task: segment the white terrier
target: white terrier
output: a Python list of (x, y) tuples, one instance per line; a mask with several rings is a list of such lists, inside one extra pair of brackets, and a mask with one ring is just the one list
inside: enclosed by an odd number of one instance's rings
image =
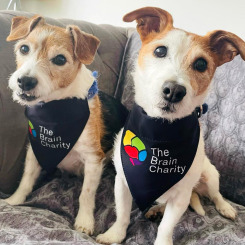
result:
[[(84, 66), (93, 62), (93, 60), (100, 42), (95, 36), (83, 32), (76, 26), (67, 26), (66, 29), (46, 24), (41, 16), (35, 16), (31, 18), (21, 17), (13, 17), (11, 31), (6, 41), (18, 41), (15, 46), (17, 69), (10, 78), (9, 82), (9, 86), (13, 91), (13, 99), (23, 105), (27, 106), (27, 111), (41, 103), (41, 108), (59, 101), (65, 101), (74, 98), (79, 99), (76, 101), (87, 101), (88, 90), (92, 86), (94, 79), (91, 72)], [(79, 198), (79, 209), (75, 224), (76, 229), (91, 235), (94, 229), (94, 220), (95, 194), (100, 181), (103, 167), (104, 153), (101, 146), (101, 139), (104, 133), (104, 127), (101, 116), (101, 105), (97, 94), (94, 97), (88, 100), (86, 112), (91, 111), (87, 116), (82, 134), (79, 134), (73, 147), (70, 147), (70, 143), (61, 142), (61, 136), (54, 136), (54, 132), (46, 127), (40, 126), (40, 136), (42, 141), (43, 147), (50, 148), (62, 148), (63, 151), (69, 148), (69, 151), (57, 167), (75, 174), (80, 175), (84, 168), (84, 180), (81, 194)], [(29, 145), (25, 163), (24, 173), (19, 186), (15, 193), (5, 201), (12, 205), (22, 204), (32, 189), (42, 169), (33, 150), (33, 145)], [(29, 122), (30, 130), (34, 137), (37, 137), (37, 129)], [(63, 111), (63, 116), (68, 117), (71, 108)], [(49, 160), (50, 154), (41, 154), (41, 157), (45, 157)], [(80, 116), (86, 111), (79, 110), (76, 112)], [(70, 136), (73, 132), (73, 125), (68, 131)], [(56, 115), (55, 109), (52, 115)]]
[[(202, 131), (198, 131), (196, 150), (189, 166), (189, 170), (184, 173), (185, 169), (180, 167), (163, 168), (163, 165), (169, 165), (164, 160), (157, 162), (158, 158), (151, 158), (150, 162), (141, 163), (147, 160), (150, 153), (154, 155), (161, 154), (169, 157), (170, 150), (166, 149), (147, 148), (147, 137), (139, 140), (137, 133), (142, 129), (142, 135), (151, 135), (153, 131), (158, 136), (154, 128), (142, 126), (142, 121), (137, 125), (138, 120), (143, 118), (153, 124), (160, 120), (164, 124), (173, 125), (191, 116), (197, 107), (202, 105), (215, 71), (218, 66), (230, 61), (239, 53), (245, 61), (245, 42), (232, 33), (221, 31), (214, 31), (204, 36), (199, 36), (173, 27), (172, 16), (167, 12), (159, 8), (147, 7), (131, 12), (124, 16), (124, 21), (128, 22), (137, 21), (137, 27), (142, 43), (134, 73), (135, 91), (135, 102), (137, 107), (132, 110), (139, 116), (136, 121), (133, 115), (128, 119), (127, 128), (132, 123), (139, 131), (135, 132), (123, 130), (119, 133), (115, 142), (114, 157), (114, 162), (117, 173), (115, 183), (116, 221), (109, 230), (97, 237), (98, 242), (107, 244), (116, 243), (121, 243), (126, 236), (127, 228), (130, 222), (130, 216), (132, 201), (132, 192), (138, 206), (145, 208), (139, 197), (147, 194), (145, 188), (137, 191), (141, 193), (136, 193), (134, 185), (138, 187), (143, 175), (135, 175), (133, 180), (128, 178), (133, 171), (147, 166), (148, 170), (147, 175), (152, 175), (159, 180), (170, 177), (168, 181), (172, 181), (171, 176), (184, 174), (168, 188), (162, 187), (164, 191), (156, 197), (158, 205), (150, 209), (149, 213), (164, 212), (163, 218), (159, 226), (155, 245), (173, 245), (172, 236), (174, 227), (188, 207), (193, 189), (194, 193), (192, 202), (193, 206), (199, 202), (196, 193), (209, 197), (215, 204), (217, 210), (225, 217), (235, 219), (237, 213), (232, 206), (224, 200), (219, 191), (219, 175), (216, 169), (210, 162), (205, 153)], [(130, 161), (124, 162), (127, 154), (131, 156)], [(174, 175), (167, 175), (164, 171), (172, 171)], [(151, 191), (155, 191), (160, 186), (154, 185)], [(194, 129), (188, 128), (188, 133), (193, 134)], [(186, 132), (179, 131), (180, 136)], [(136, 146), (129, 146), (130, 142)], [(200, 129), (197, 122), (196, 128)], [(162, 204), (166, 205), (165, 211)], [(141, 151), (137, 152), (136, 147)], [(202, 213), (202, 209), (198, 211)]]

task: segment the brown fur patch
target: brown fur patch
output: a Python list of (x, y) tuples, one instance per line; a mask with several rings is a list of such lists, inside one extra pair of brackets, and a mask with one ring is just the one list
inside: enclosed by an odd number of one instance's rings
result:
[(144, 64), (145, 57), (152, 53), (153, 56), (154, 50), (160, 45), (154, 44), (156, 43), (151, 43), (154, 39), (154, 41), (163, 39), (168, 33), (170, 31), (175, 29), (174, 27), (170, 27), (169, 25), (169, 27), (165, 29), (160, 33), (151, 32), (147, 37), (143, 43), (142, 42), (142, 46), (139, 52), (138, 58), (138, 62), (139, 66), (143, 68)]
[[(236, 55), (240, 53), (242, 58), (245, 59), (245, 42), (235, 35), (231, 33), (223, 31), (215, 31), (204, 36), (199, 36), (191, 33), (187, 33), (192, 36), (192, 45), (188, 55), (186, 59), (186, 65), (185, 69), (188, 71), (188, 75), (191, 80), (191, 84), (193, 88), (196, 92), (198, 96), (199, 95), (206, 91), (207, 88), (211, 82), (214, 74), (217, 67), (223, 64), (232, 60)], [(198, 58), (204, 58), (208, 63), (208, 69), (204, 72), (200, 72), (196, 71), (191, 67), (188, 68), (188, 64), (189, 64)], [(199, 55), (194, 58), (196, 48), (202, 51)], [(190, 56), (193, 60), (191, 62)]]
[(77, 26), (72, 26), (72, 25), (67, 27), (68, 33), (72, 36), (74, 47), (74, 53), (77, 58), (84, 64), (88, 65), (92, 63), (94, 59), (95, 54), (100, 43), (99, 39), (92, 35), (81, 31)]
[[(191, 47), (182, 65), (182, 69), (186, 71), (190, 80), (191, 85), (193, 89), (196, 93), (196, 95), (199, 95), (206, 91), (207, 88), (211, 82), (212, 79), (216, 68), (215, 56), (213, 54), (210, 50), (208, 40), (204, 37), (199, 36), (194, 34), (189, 33), (187, 34), (192, 36), (192, 38)], [(203, 72), (196, 71), (193, 67), (193, 63), (199, 58), (204, 58), (207, 62), (207, 70)]]
[[(67, 87), (75, 78), (81, 67), (81, 63), (75, 56), (73, 50), (73, 44), (72, 40), (70, 36), (64, 29), (56, 27), (46, 27), (44, 30), (42, 27), (40, 31), (45, 31), (49, 32), (54, 31), (56, 35), (50, 35), (42, 41), (41, 48), (38, 54), (38, 61), (40, 64), (46, 71), (54, 82), (58, 82), (57, 86), (61, 88)], [(49, 53), (51, 49), (56, 50), (61, 50), (60, 53), (56, 53), (52, 56), (55, 56), (61, 54), (65, 56), (67, 60), (67, 64), (64, 66), (59, 67), (59, 66), (53, 64), (49, 59), (55, 57), (49, 57)], [(36, 32), (40, 32), (38, 28), (37, 30), (30, 34), (29, 38), (34, 39), (30, 41), (35, 42), (35, 36)], [(72, 59), (68, 61), (68, 58), (64, 51), (70, 55)]]
[[(102, 118), (101, 105), (98, 95), (96, 95), (93, 99), (93, 104), (90, 108), (90, 116), (86, 126), (86, 130), (88, 131), (88, 139), (90, 139), (86, 142), (87, 146), (91, 147), (99, 159), (102, 160), (105, 156), (104, 152), (101, 145), (101, 140), (105, 133), (105, 129)], [(98, 160), (98, 164), (102, 163)]]
[(38, 15), (34, 15), (33, 17), (29, 18), (22, 16), (18, 16), (13, 18), (12, 21), (11, 30), (9, 35), (6, 40), (9, 41), (13, 41), (18, 40), (24, 38), (38, 25), (43, 25), (44, 23), (44, 18)]
[(218, 62), (217, 65), (219, 66), (234, 59), (236, 55), (240, 54), (243, 60), (245, 60), (245, 42), (240, 38), (234, 34), (232, 33), (221, 30), (217, 30), (207, 34), (206, 37), (208, 38), (209, 42), (210, 49), (211, 49), (213, 53), (215, 53), (218, 58)]
[(144, 7), (131, 12), (127, 14), (122, 19), (126, 22), (131, 22), (135, 20), (137, 21), (137, 31), (139, 32), (142, 42), (147, 42), (147, 43), (155, 38), (155, 36), (162, 32), (166, 29), (172, 28), (173, 26), (173, 20), (171, 15), (166, 11), (162, 9), (154, 7)]

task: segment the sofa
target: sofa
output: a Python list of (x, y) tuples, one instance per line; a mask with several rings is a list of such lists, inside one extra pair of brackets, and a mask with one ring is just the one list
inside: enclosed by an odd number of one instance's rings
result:
[[(245, 62), (238, 55), (233, 61), (218, 68), (214, 77), (214, 81), (206, 100), (209, 106), (209, 111), (200, 119), (204, 132), (207, 154), (220, 173), (220, 184), (221, 192), (239, 212), (236, 220), (232, 221), (221, 216), (215, 209), (214, 205), (207, 198), (200, 198), (206, 213), (204, 217), (198, 215), (189, 207), (174, 230), (174, 244), (183, 245), (223, 245), (245, 245)], [(43, 172), (34, 189), (24, 204), (17, 206), (11, 206), (0, 200), (0, 244), (81, 244), (88, 245), (97, 244), (95, 240), (96, 235), (105, 231), (115, 222), (115, 208), (113, 191), (115, 172), (112, 163), (108, 163), (105, 168), (101, 182), (97, 192), (95, 215), (96, 222), (94, 235), (90, 237), (75, 230), (73, 226), (78, 209), (78, 201), (83, 179), (61, 172), (57, 170), (54, 175), (50, 176)], [(0, 199), (8, 197), (17, 187), (23, 171), (23, 165), (28, 141), (27, 132), (27, 121), (24, 115), (24, 108), (11, 100), (11, 92), (8, 88), (8, 77), (15, 69), (15, 64), (13, 50), (14, 43), (9, 43), (5, 41), (10, 29), (12, 16), (20, 15), (31, 16), (30, 13), (7, 11), (0, 11)], [(125, 28), (108, 25), (97, 25), (83, 21), (79, 21), (64, 19), (57, 20), (46, 18), (46, 22), (60, 26), (71, 24), (78, 25), (83, 31), (94, 34), (102, 41), (98, 50), (94, 62), (87, 68), (98, 71), (99, 89), (121, 103), (130, 110), (134, 99), (134, 94), (132, 73), (141, 43), (138, 34), (134, 28)], [(153, 244), (156, 236), (159, 219), (154, 222), (147, 220), (134, 203), (126, 239), (122, 244), (129, 245), (148, 245)]]

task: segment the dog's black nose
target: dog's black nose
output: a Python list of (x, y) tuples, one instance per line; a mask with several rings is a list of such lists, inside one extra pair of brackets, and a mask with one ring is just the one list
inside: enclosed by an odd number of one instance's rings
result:
[(175, 103), (181, 101), (186, 94), (186, 88), (184, 86), (180, 85), (175, 82), (165, 82), (163, 90), (163, 95), (164, 99), (170, 102)]
[(38, 82), (38, 80), (36, 78), (32, 77), (25, 76), (21, 78), (18, 78), (18, 86), (24, 91), (29, 91), (34, 88), (35, 88)]

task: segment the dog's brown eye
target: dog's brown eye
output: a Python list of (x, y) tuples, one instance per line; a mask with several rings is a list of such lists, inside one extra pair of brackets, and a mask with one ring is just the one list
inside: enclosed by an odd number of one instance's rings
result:
[(156, 57), (162, 58), (166, 56), (167, 54), (167, 47), (163, 46), (160, 46), (156, 48), (154, 52), (155, 56), (158, 56)]
[(194, 69), (200, 72), (204, 72), (207, 68), (207, 61), (205, 60), (206, 59), (201, 58), (197, 59), (194, 63), (193, 66)]
[(25, 45), (22, 45), (20, 48), (20, 52), (24, 55), (28, 54), (30, 49), (29, 50), (29, 46)]
[(66, 65), (64, 64), (67, 62), (66, 58), (62, 55), (58, 55), (51, 60), (53, 64), (60, 66)]

